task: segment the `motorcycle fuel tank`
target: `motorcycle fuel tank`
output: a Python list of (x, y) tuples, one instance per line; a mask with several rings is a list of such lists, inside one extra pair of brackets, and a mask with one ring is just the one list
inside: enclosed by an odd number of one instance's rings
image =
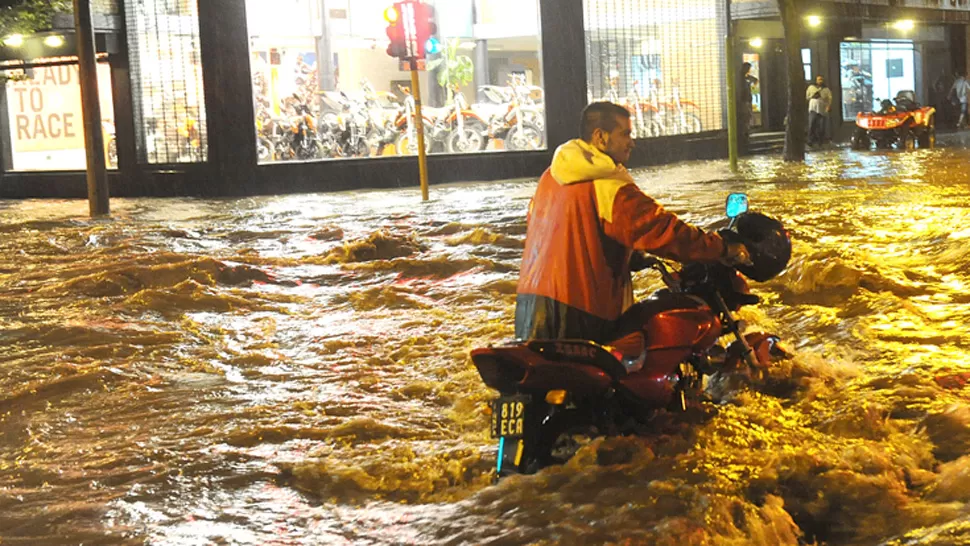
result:
[(632, 306), (620, 319), (620, 332), (627, 332), (640, 328), (644, 332), (647, 352), (643, 371), (650, 375), (668, 374), (694, 352), (707, 350), (722, 334), (722, 324), (716, 313), (701, 299), (691, 296), (662, 291)]
[(699, 298), (663, 291), (646, 300), (642, 301), (632, 307), (621, 318), (621, 331), (630, 331), (638, 327), (645, 333), (646, 355), (643, 369), (621, 380), (620, 384), (642, 404), (653, 407), (665, 407), (672, 401), (678, 379), (677, 372), (679, 365), (696, 352), (703, 352), (710, 348), (722, 334), (722, 324), (716, 313)]

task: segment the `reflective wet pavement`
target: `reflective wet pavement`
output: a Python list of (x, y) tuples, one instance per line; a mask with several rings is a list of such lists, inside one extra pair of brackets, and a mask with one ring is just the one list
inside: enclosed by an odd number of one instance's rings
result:
[[(780, 218), (792, 231), (796, 252), (787, 274), (752, 288), (767, 302), (742, 314), (752, 328), (778, 331), (798, 352), (761, 386), (720, 385), (704, 422), (673, 423), (662, 436), (595, 440), (564, 466), (490, 485), (495, 451), (481, 407), (493, 394), (484, 388), (467, 358), (468, 349), (509, 338), (516, 276), (534, 180), (432, 187), (433, 202), (422, 205), (415, 190), (229, 199), (114, 199), (112, 219), (90, 220), (83, 201), (0, 201), (0, 544), (767, 544), (952, 544), (970, 541), (970, 393), (960, 372), (970, 372), (970, 168), (970, 150), (940, 149), (904, 153), (831, 151), (811, 155), (806, 165), (786, 165), (774, 157), (745, 160), (741, 177), (730, 177), (723, 162), (693, 163), (636, 171), (638, 184), (691, 222), (710, 227), (720, 219), (727, 192), (747, 191), (754, 208)], [(636, 277), (641, 296), (660, 285), (653, 273)]]

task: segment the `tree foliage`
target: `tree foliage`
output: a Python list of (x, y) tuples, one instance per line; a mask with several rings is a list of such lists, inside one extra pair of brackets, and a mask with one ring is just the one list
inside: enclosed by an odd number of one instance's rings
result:
[(40, 30), (51, 28), (53, 14), (72, 11), (72, 0), (0, 0), (0, 37), (12, 34), (30, 34)]

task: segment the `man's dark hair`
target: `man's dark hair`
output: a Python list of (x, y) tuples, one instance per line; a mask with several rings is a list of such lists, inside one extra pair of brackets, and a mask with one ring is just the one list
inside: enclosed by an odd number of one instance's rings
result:
[(629, 111), (621, 106), (611, 102), (604, 102), (590, 103), (584, 110), (581, 117), (580, 134), (581, 139), (587, 142), (591, 141), (594, 130), (599, 129), (609, 133), (617, 128), (619, 118), (628, 119), (631, 117)]

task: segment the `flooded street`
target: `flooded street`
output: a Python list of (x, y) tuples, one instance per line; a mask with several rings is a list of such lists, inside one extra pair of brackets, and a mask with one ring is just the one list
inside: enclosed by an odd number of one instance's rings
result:
[[(970, 238), (970, 149), (937, 149), (903, 153), (833, 151), (811, 155), (806, 165), (784, 165), (776, 156), (745, 161), (741, 177), (731, 177), (726, 162), (691, 163), (634, 172), (643, 189), (690, 222), (709, 227), (722, 218), (724, 198), (731, 190), (748, 192), (753, 209), (780, 218), (792, 232), (795, 253), (787, 273), (752, 288), (766, 303), (741, 313), (751, 328), (778, 332), (798, 353), (755, 389), (727, 385), (709, 420), (655, 437), (595, 440), (564, 466), (491, 484), (495, 449), (482, 408), (491, 397), (466, 355), (470, 349), (511, 338), (515, 287), (525, 231), (525, 213), (536, 180), (431, 187), (432, 203), (422, 205), (418, 189), (231, 199), (115, 199), (111, 219), (89, 220), (86, 201), (0, 201), (0, 544), (764, 544), (970, 544)], [(636, 275), (641, 297), (661, 285), (655, 273)]]

